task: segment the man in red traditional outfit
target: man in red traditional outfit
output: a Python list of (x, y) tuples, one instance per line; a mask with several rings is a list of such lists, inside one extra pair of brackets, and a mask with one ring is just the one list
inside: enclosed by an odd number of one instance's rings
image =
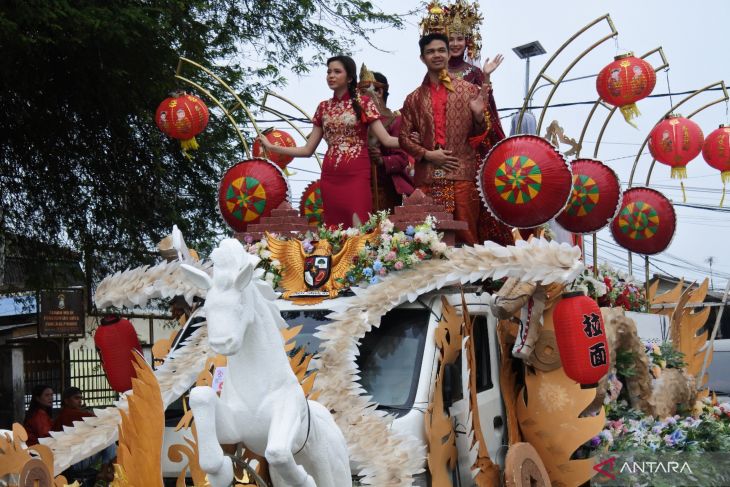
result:
[(448, 37), (440, 33), (424, 35), (419, 42), (421, 57), (428, 71), (423, 83), (406, 98), (402, 112), (403, 121), (399, 138), (400, 146), (415, 158), (415, 185), (453, 214), (455, 219), (468, 222), (468, 230), (457, 232), (457, 241), (472, 245), (478, 242), (478, 224), (480, 201), (475, 181), (478, 162), (476, 148), (488, 134), (491, 124), (489, 113), (486, 109), (490, 86), (486, 85), (479, 89), (472, 83), (450, 76), (447, 70), (449, 57)]

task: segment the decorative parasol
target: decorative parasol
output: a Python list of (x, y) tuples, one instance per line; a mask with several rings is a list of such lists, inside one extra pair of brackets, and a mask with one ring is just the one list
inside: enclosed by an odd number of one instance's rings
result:
[(556, 220), (561, 226), (572, 233), (583, 234), (596, 232), (610, 223), (616, 215), (620, 207), (621, 199), (621, 188), (619, 178), (611, 168), (599, 161), (591, 159), (577, 159), (571, 163), (572, 178), (573, 182), (571, 196), (565, 208), (558, 216)]
[(300, 201), (300, 214), (307, 219), (308, 224), (315, 227), (324, 223), (323, 207), (323, 203), (320, 186), (320, 181), (319, 179), (312, 182), (307, 186), (302, 194)]
[(228, 170), (221, 181), (218, 192), (218, 204), (222, 217), (230, 227), (239, 232), (244, 232), (249, 224), (258, 223), (262, 216), (267, 216), (285, 200), (290, 200), (289, 188), (285, 177), (281, 169), (271, 162), (263, 159), (249, 159), (238, 163)]
[(676, 217), (674, 209), (671, 203), (661, 192), (645, 187), (636, 187), (624, 191), (621, 207), (618, 214), (611, 224), (611, 233), (618, 244), (630, 251), (645, 255), (652, 255), (662, 252), (669, 246), (676, 228)]
[(532, 135), (518, 135), (504, 139), (495, 145), (487, 156), (479, 171), (477, 181), (482, 199), (495, 218), (510, 226), (520, 228), (531, 228), (545, 223), (556, 216), (563, 208), (571, 193), (572, 181), (570, 169), (562, 155), (546, 139)]

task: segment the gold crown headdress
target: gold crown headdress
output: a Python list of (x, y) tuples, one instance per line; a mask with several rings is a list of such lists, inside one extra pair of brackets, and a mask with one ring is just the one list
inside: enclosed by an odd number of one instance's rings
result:
[(480, 29), (483, 18), (479, 10), (478, 2), (469, 3), (465, 0), (456, 0), (453, 4), (442, 6), (436, 1), (432, 1), (427, 8), (427, 14), (419, 24), (422, 36), (433, 33), (442, 33), (446, 35), (461, 34), (466, 37), (466, 54), (468, 59), (472, 61), (480, 59), (481, 39)]
[(384, 84), (377, 81), (373, 73), (368, 69), (364, 63), (363, 63), (360, 70), (360, 79), (358, 84), (358, 88), (365, 90), (370, 88), (371, 86), (377, 88), (383, 88), (388, 86)]

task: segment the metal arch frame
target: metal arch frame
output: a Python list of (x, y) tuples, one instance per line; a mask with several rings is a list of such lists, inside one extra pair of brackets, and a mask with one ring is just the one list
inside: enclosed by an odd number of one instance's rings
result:
[[(537, 133), (541, 133), (540, 132), (548, 106), (557, 89), (560, 84), (576, 64), (584, 57), (594, 49), (607, 40), (616, 37), (618, 33), (609, 14), (607, 14), (596, 19), (582, 28), (561, 45), (545, 64), (536, 77), (523, 103), (520, 113), (517, 125), (517, 131), (520, 132), (522, 127), (522, 121), (531, 99), (537, 87), (538, 82), (543, 79), (553, 86), (542, 108), (540, 118), (537, 125)], [(556, 81), (545, 74), (545, 72), (556, 58), (561, 54), (563, 50), (577, 38), (605, 19), (611, 30), (611, 32), (600, 39), (579, 54), (568, 66), (562, 73)]]
[[(595, 146), (593, 154), (593, 158), (597, 158), (598, 153), (603, 136), (611, 119), (619, 107), (612, 107), (607, 104), (599, 97), (594, 104), (587, 118), (582, 130), (579, 140), (579, 147), (583, 148), (583, 142), (591, 121), (599, 105), (609, 109), (609, 112), (600, 130)], [(664, 53), (663, 48), (660, 46), (640, 56), (641, 59), (645, 59), (655, 53), (658, 53), (662, 61), (662, 64), (654, 69), (655, 73), (661, 70), (669, 67), (669, 63)], [(576, 156), (580, 157), (580, 151)]]
[[(707, 103), (689, 114), (686, 118), (691, 118), (708, 108), (724, 101), (730, 100), (730, 96), (723, 80), (720, 80), (704, 87), (688, 95), (673, 106), (657, 121), (655, 125), (694, 97), (715, 87), (720, 87), (723, 96), (713, 101)], [(627, 188), (631, 188), (637, 167), (642, 154), (649, 140), (651, 132), (649, 132), (643, 142), (634, 161), (627, 186)], [(648, 292), (650, 273), (650, 259), (648, 255), (644, 256), (645, 264), (645, 284)], [(656, 159), (652, 159), (645, 182), (645, 186), (649, 188), (652, 173), (656, 163)], [(630, 275), (633, 271), (632, 252), (628, 251), (628, 269)]]
[(253, 116), (243, 103), (241, 99), (235, 91), (224, 81), (209, 69), (196, 62), (181, 56), (176, 71), (175, 78), (188, 84), (199, 90), (212, 100), (223, 112), (229, 120), (236, 131), (239, 138), (243, 146), (247, 157), (251, 158), (251, 151), (246, 140), (230, 110), (226, 109), (222, 102), (209, 91), (197, 83), (185, 77), (181, 74), (184, 65), (187, 64), (202, 71), (218, 82), (224, 89), (234, 97), (237, 102), (237, 106), (240, 106), (251, 123), (258, 136), (261, 132)]

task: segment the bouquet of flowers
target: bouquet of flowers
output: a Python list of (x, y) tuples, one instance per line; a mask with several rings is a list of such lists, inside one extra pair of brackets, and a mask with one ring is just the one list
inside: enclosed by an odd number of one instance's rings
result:
[[(363, 225), (346, 229), (321, 227), (317, 230), (316, 239), (329, 241), (335, 253), (339, 251), (347, 238), (372, 232), (376, 228), (380, 229), (375, 244), (368, 243), (365, 249), (354, 259), (352, 267), (346, 276), (347, 283), (351, 285), (362, 284), (374, 284), (390, 272), (405, 269), (425, 260), (445, 257), (448, 251), (448, 245), (441, 240), (443, 236), (435, 231), (436, 219), (429, 215), (421, 225), (410, 226), (404, 231), (396, 231), (385, 210), (374, 215)], [(244, 239), (244, 248), (250, 253), (257, 256), (261, 259), (257, 267), (261, 272), (260, 277), (276, 288), (281, 280), (282, 265), (278, 260), (272, 259), (265, 239), (255, 243), (251, 237)], [(312, 252), (315, 236), (311, 231), (297, 237), (301, 240), (305, 252)]]
[(635, 282), (633, 277), (611, 267), (606, 263), (599, 266), (595, 276), (593, 266), (588, 266), (584, 271), (572, 284), (572, 290), (580, 290), (597, 301), (600, 306), (621, 307), (628, 311), (648, 311), (648, 303), (643, 286)]

